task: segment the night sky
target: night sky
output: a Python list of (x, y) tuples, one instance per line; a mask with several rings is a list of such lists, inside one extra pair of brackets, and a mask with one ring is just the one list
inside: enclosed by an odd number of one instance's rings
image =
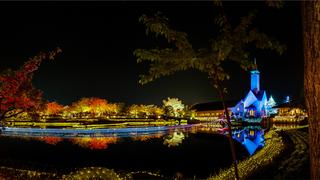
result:
[[(144, 103), (161, 104), (163, 99), (167, 97), (177, 97), (189, 104), (219, 100), (215, 91), (206, 75), (195, 71), (181, 72), (171, 76), (165, 77), (143, 86), (138, 83), (138, 76), (146, 71), (146, 65), (136, 63), (133, 53), (134, 49), (155, 47), (159, 41), (146, 35), (144, 26), (137, 19), (143, 14), (153, 15), (156, 11), (160, 11), (169, 18), (171, 23), (176, 29), (187, 32), (191, 41), (195, 47), (206, 47), (210, 39), (216, 31), (213, 21), (217, 10), (210, 2), (122, 2), (35, 2), (31, 3), (23, 2), (0, 3), (0, 48), (1, 70), (8, 68), (18, 68), (25, 61), (40, 51), (47, 51), (58, 46), (64, 51), (55, 61), (47, 61), (43, 63), (33, 79), (36, 87), (44, 91), (44, 98), (61, 103), (66, 105), (83, 97), (100, 97), (112, 102), (123, 102), (127, 104)], [(239, 17), (254, 9), (259, 10), (253, 26), (271, 36), (276, 38), (287, 46), (287, 50), (282, 56), (270, 51), (254, 51), (251, 55), (257, 58), (258, 67), (261, 74), (261, 89), (267, 90), (267, 95), (273, 94), (275, 100), (281, 101), (288, 95), (295, 99), (301, 98), (303, 89), (303, 67), (300, 8), (298, 2), (286, 2), (285, 7), (280, 10), (266, 7), (263, 2), (226, 2), (226, 13), (230, 16), (232, 21), (237, 21)], [(231, 74), (231, 79), (227, 83), (229, 93), (228, 100), (239, 100), (245, 96), (250, 87), (250, 73), (242, 70), (235, 64), (228, 64), (225, 70)]]

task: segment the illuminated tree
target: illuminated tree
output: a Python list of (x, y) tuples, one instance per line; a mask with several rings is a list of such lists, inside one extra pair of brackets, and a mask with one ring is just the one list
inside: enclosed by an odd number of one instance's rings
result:
[(260, 32), (255, 28), (250, 27), (252, 20), (255, 16), (255, 13), (249, 13), (249, 15), (241, 18), (238, 24), (233, 25), (229, 22), (227, 17), (223, 10), (222, 1), (215, 1), (215, 4), (219, 6), (221, 13), (216, 19), (215, 22), (219, 29), (218, 35), (210, 41), (210, 46), (205, 48), (195, 49), (188, 39), (187, 33), (175, 30), (170, 27), (168, 18), (158, 13), (151, 17), (144, 15), (140, 17), (139, 21), (143, 23), (146, 27), (146, 33), (155, 35), (157, 37), (163, 37), (171, 45), (167, 48), (137, 49), (134, 52), (138, 63), (145, 62), (149, 62), (150, 67), (148, 73), (140, 76), (139, 83), (144, 84), (155, 80), (163, 76), (171, 75), (179, 71), (183, 71), (189, 69), (196, 69), (207, 74), (212, 81), (213, 86), (217, 89), (219, 95), (223, 103), (230, 135), (228, 137), (231, 147), (235, 170), (235, 178), (238, 179), (237, 163), (231, 135), (231, 124), (229, 114), (224, 102), (226, 90), (223, 85), (222, 81), (229, 79), (229, 75), (223, 70), (222, 65), (227, 61), (232, 61), (240, 64), (241, 68), (245, 69), (252, 68), (254, 64), (250, 60), (249, 47), (254, 47), (258, 49), (269, 49), (277, 51), (281, 54), (285, 48), (277, 41)]
[(64, 106), (63, 110), (62, 111), (62, 116), (66, 118), (71, 118), (75, 117), (76, 112), (77, 113), (73, 108), (73, 106)]
[(181, 116), (183, 113), (185, 106), (186, 105), (182, 104), (182, 101), (177, 98), (172, 98), (168, 97), (167, 100), (163, 100), (163, 106), (170, 111), (172, 110), (173, 115), (176, 117)]
[(91, 98), (82, 98), (78, 101), (73, 103), (69, 108), (69, 112), (73, 112), (74, 116), (79, 116), (80, 118), (85, 117), (102, 117), (108, 115), (116, 115), (121, 111), (122, 105), (118, 103), (108, 103), (107, 100), (99, 98), (93, 97)]
[(154, 105), (146, 105), (142, 104), (140, 105), (132, 104), (128, 109), (128, 114), (135, 117), (150, 116), (156, 117), (160, 116), (164, 114), (164, 110), (163, 109), (158, 107)]
[(48, 116), (52, 116), (52, 115), (56, 116), (60, 114), (64, 110), (64, 106), (56, 102), (50, 102), (46, 104), (46, 108), (44, 114)]
[(271, 95), (267, 103), (267, 106), (268, 110), (267, 108), (268, 114), (276, 114), (277, 113), (277, 109), (273, 108), (273, 107), (277, 105), (272, 96)]
[(2, 122), (6, 119), (11, 117), (15, 117), (20, 114), (26, 112), (31, 113), (35, 113), (36, 110), (40, 110), (44, 106), (44, 102), (42, 98), (42, 92), (34, 87), (32, 84), (32, 80), (34, 72), (38, 69), (42, 61), (48, 59), (53, 60), (57, 54), (62, 51), (58, 48), (54, 50), (47, 53), (40, 52), (39, 54), (25, 62), (23, 66), (19, 69), (15, 71), (9, 69), (5, 71), (0, 74), (0, 121)]
[(190, 107), (191, 106), (185, 106), (183, 113), (182, 111), (182, 116), (185, 117), (192, 119), (195, 118), (196, 114), (196, 111), (195, 110), (191, 110)]
[(79, 116), (77, 117), (83, 118), (84, 116), (89, 114), (91, 109), (90, 109), (89, 105), (90, 107), (90, 102), (89, 98), (81, 98), (79, 101), (72, 103), (71, 107), (70, 105), (70, 110), (73, 114), (75, 116)]
[(103, 107), (106, 109), (104, 109), (104, 113), (107, 115), (118, 115), (122, 110), (124, 105), (121, 103), (107, 103), (109, 104), (105, 104), (107, 105)]
[(136, 117), (138, 117), (139, 111), (139, 105), (134, 104), (130, 106), (129, 107), (127, 111), (129, 115)]
[(151, 110), (152, 113), (150, 113), (156, 117), (159, 117), (163, 115), (164, 115), (165, 111), (163, 108), (157, 106), (153, 106)]
[(267, 103), (267, 104), (269, 107), (273, 107), (277, 105), (272, 96), (271, 95)]

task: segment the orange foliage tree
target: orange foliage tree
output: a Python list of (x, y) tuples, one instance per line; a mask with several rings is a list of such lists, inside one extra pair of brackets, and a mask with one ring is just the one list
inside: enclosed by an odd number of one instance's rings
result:
[(54, 59), (57, 53), (61, 53), (61, 49), (58, 48), (54, 50), (47, 53), (40, 52), (39, 54), (34, 57), (29, 59), (21, 68), (15, 71), (9, 69), (5, 71), (0, 74), (0, 121), (2, 122), (6, 119), (13, 117), (25, 112), (34, 112), (42, 108), (44, 104), (42, 97), (42, 92), (34, 87), (32, 83), (33, 74), (39, 67), (42, 61), (46, 59)]
[(46, 108), (44, 113), (46, 116), (50, 116), (55, 115), (55, 116), (60, 114), (60, 112), (61, 114), (64, 108), (64, 106), (56, 102), (50, 102), (46, 104)]
[(69, 111), (76, 115), (76, 116), (83, 117), (101, 117), (109, 115), (115, 115), (119, 113), (121, 108), (120, 104), (112, 103), (108, 103), (108, 101), (104, 99), (93, 97), (89, 98), (82, 98), (78, 101), (73, 103), (70, 107)]

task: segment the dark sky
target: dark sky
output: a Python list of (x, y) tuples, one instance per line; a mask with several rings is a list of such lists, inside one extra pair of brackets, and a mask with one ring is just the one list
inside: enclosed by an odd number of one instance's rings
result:
[[(137, 64), (132, 52), (137, 48), (147, 48), (154, 47), (158, 41), (145, 35), (144, 26), (137, 21), (143, 13), (151, 15), (159, 10), (169, 18), (176, 29), (187, 32), (194, 47), (206, 47), (210, 39), (216, 31), (213, 21), (216, 11), (211, 2), (120, 2), (35, 2), (31, 3), (23, 2), (0, 3), (0, 48), (1, 70), (8, 68), (17, 68), (25, 61), (40, 51), (46, 51), (58, 46), (62, 48), (63, 52), (56, 60), (43, 63), (33, 79), (36, 87), (44, 91), (44, 97), (51, 101), (56, 101), (63, 104), (68, 104), (82, 97), (101, 97), (113, 102), (123, 102), (127, 104), (140, 103), (149, 103), (160, 104), (165, 97), (177, 97), (182, 99), (188, 104), (218, 100), (217, 95), (206, 75), (195, 71), (190, 71), (178, 73), (172, 76), (165, 77), (149, 84), (142, 86), (138, 84), (138, 75), (146, 71), (146, 65)], [(256, 57), (261, 75), (261, 88), (267, 90), (268, 97), (271, 93), (278, 100), (282, 100), (288, 95), (294, 98), (298, 98), (302, 95), (303, 69), (300, 8), (298, 2), (286, 2), (285, 7), (279, 10), (266, 7), (263, 2), (228, 2), (225, 7), (227, 13), (233, 21), (237, 21), (241, 15), (245, 15), (250, 10), (259, 9), (254, 25), (267, 34), (276, 38), (287, 46), (287, 51), (281, 56), (269, 51), (255, 51), (251, 54)], [(228, 99), (236, 100), (244, 97), (249, 89), (249, 73), (242, 70), (234, 64), (230, 64), (225, 68), (231, 75), (231, 80), (227, 83), (229, 91)]]

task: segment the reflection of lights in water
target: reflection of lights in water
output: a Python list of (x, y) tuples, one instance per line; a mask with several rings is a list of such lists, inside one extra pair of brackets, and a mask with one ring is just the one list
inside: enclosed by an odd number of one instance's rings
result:
[(240, 143), (246, 148), (250, 155), (252, 155), (259, 149), (263, 147), (265, 143), (264, 138), (264, 132), (261, 128), (255, 129), (247, 128), (246, 126), (246, 128), (238, 130), (234, 130), (233, 133), (233, 139), (237, 140)]
[(40, 137), (39, 140), (42, 141), (43, 141), (48, 144), (55, 145), (63, 140), (63, 138), (57, 137)]
[(159, 132), (159, 133), (147, 135), (134, 136), (131, 138), (135, 141), (144, 141), (155, 138), (161, 138), (164, 134), (163, 132)]
[(177, 146), (182, 143), (182, 142), (185, 137), (183, 133), (182, 132), (178, 132), (176, 131), (171, 135), (170, 135), (165, 139), (163, 144), (168, 146), (169, 147), (173, 146)]
[(250, 130), (249, 133), (249, 135), (254, 136), (255, 135), (255, 131), (254, 130)]
[(89, 148), (93, 150), (102, 149), (107, 149), (109, 144), (115, 144), (118, 140), (118, 138), (116, 137), (102, 137), (92, 138), (88, 137), (86, 138), (75, 138), (71, 139), (71, 142), (80, 146), (84, 148)]

